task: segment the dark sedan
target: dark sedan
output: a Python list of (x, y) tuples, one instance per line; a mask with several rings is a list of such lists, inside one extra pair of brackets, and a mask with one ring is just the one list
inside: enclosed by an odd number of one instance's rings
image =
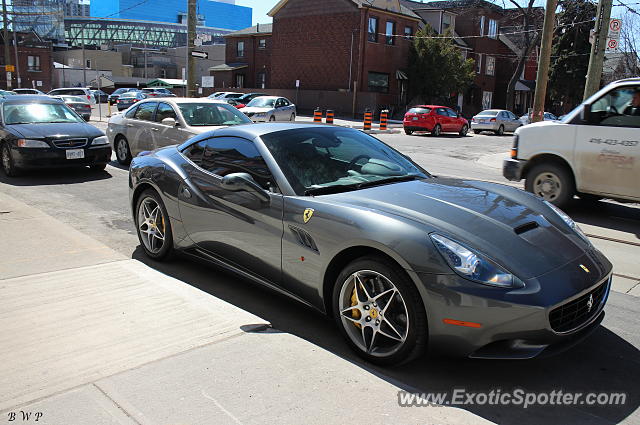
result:
[(76, 96), (54, 96), (64, 102), (86, 121), (88, 121), (91, 119), (92, 109), (91, 104), (86, 100), (82, 97)]
[(132, 91), (138, 91), (138, 89), (132, 88), (117, 88), (113, 93), (109, 95), (108, 100), (109, 104), (113, 105), (116, 104), (118, 99), (121, 94), (126, 93)]
[(93, 126), (88, 124), (62, 101), (45, 96), (22, 95), (0, 100), (0, 107), (2, 118), (0, 130), (0, 157), (4, 174), (11, 177), (18, 175), (22, 170), (36, 168), (87, 166), (97, 170), (103, 170), (111, 156), (111, 149), (104, 133)]
[(148, 96), (140, 91), (132, 91), (121, 94), (117, 100), (117, 107), (118, 111), (121, 111), (127, 109), (131, 106), (140, 101), (147, 98)]
[(330, 126), (273, 123), (234, 126), (199, 135), (181, 145), (164, 148), (135, 158), (130, 167), (130, 201), (139, 238), (146, 255), (160, 261), (176, 251), (222, 266), (331, 315), (350, 346), (366, 360), (383, 365), (408, 361), (427, 349), (476, 358), (521, 359), (553, 354), (583, 339), (600, 324), (610, 287), (612, 266), (564, 212), (526, 192), (498, 184), (435, 177), (398, 152), (373, 137), (355, 130)]

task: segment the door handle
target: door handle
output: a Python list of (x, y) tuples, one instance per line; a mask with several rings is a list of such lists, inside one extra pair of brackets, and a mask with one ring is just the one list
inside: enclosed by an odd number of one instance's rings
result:
[(161, 131), (157, 128), (152, 128), (152, 131)]

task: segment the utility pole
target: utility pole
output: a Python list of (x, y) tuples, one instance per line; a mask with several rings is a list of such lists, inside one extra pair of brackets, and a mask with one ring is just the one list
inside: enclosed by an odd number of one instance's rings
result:
[(604, 55), (606, 47), (606, 41), (608, 34), (610, 17), (612, 6), (612, 0), (599, 0), (597, 11), (597, 18), (595, 30), (595, 37), (591, 47), (590, 57), (584, 92), (584, 101), (600, 89), (600, 83), (603, 69)]
[(542, 121), (544, 118), (545, 101), (549, 75), (549, 69), (555, 18), (555, 11), (557, 7), (557, 0), (547, 0), (546, 4), (545, 17), (543, 27), (543, 34), (541, 44), (541, 49), (537, 73), (534, 100), (532, 122)]
[(7, 9), (6, 4), (6, 0), (2, 0), (3, 25), (4, 54), (5, 74), (7, 78), (7, 89), (9, 89), (11, 85), (11, 80), (10, 82), (9, 74), (6, 68), (6, 65), (11, 65), (11, 61), (9, 45), (8, 26)]
[(86, 87), (87, 85), (86, 68), (86, 64), (85, 49), (84, 36), (83, 34), (82, 49), (82, 59), (83, 79), (83, 87), (87, 88)]
[(16, 84), (18, 88), (22, 88), (21, 87), (20, 64), (18, 59), (19, 55), (18, 50), (18, 36), (14, 25), (13, 37), (13, 41), (15, 49), (14, 48), (15, 58), (15, 62), (16, 80)]
[(196, 72), (195, 65), (195, 59), (192, 53), (194, 49), (196, 34), (196, 22), (197, 18), (196, 13), (196, 0), (188, 0), (188, 17), (187, 40), (187, 93), (187, 97), (196, 97), (196, 85), (195, 76)]

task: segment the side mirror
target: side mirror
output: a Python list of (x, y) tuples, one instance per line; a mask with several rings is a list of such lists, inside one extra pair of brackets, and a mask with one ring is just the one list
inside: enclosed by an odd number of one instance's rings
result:
[(593, 116), (591, 112), (591, 105), (585, 104), (581, 113), (581, 120), (586, 123), (591, 123), (593, 120)]
[(162, 118), (161, 124), (172, 127), (177, 126), (177, 122), (174, 118), (168, 117), (163, 119)]
[(236, 192), (239, 191), (246, 191), (254, 193), (259, 198), (264, 201), (269, 201), (270, 197), (266, 190), (263, 189), (253, 178), (249, 173), (232, 173), (223, 177), (221, 183), (221, 187), (227, 190)]

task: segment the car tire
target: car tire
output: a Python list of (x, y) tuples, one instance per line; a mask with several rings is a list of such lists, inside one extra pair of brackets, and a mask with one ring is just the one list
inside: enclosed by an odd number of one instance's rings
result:
[(476, 134), (480, 134), (481, 132), (481, 130), (473, 130), (473, 133)]
[(548, 201), (561, 208), (566, 207), (572, 200), (576, 192), (574, 178), (570, 170), (565, 166), (557, 163), (550, 162), (548, 163), (542, 163), (534, 166), (527, 173), (525, 183), (525, 189), (530, 192)]
[(465, 137), (467, 135), (468, 131), (468, 125), (464, 124), (459, 133), (460, 138), (461, 137)]
[(290, 118), (291, 123), (292, 122), (295, 122), (296, 118), (296, 115), (294, 114), (292, 114)]
[[(148, 189), (141, 193), (136, 202), (134, 217), (137, 235), (140, 243), (146, 255), (150, 258), (157, 261), (165, 261), (171, 258), (174, 250), (173, 243), (171, 223), (165, 206), (159, 194), (154, 189)], [(156, 212), (156, 206), (159, 210)], [(144, 223), (141, 219), (145, 219)]]
[(504, 134), (504, 126), (502, 125), (500, 125), (499, 129), (494, 133), (499, 136), (505, 135)]
[(413, 130), (410, 130), (405, 128), (404, 131), (406, 135), (411, 135), (413, 134)]
[(105, 170), (107, 165), (106, 163), (101, 163), (103, 164), (95, 164), (90, 166), (90, 169), (94, 171), (103, 171)]
[(116, 138), (114, 145), (116, 156), (117, 161), (122, 165), (129, 165), (132, 159), (132, 155), (130, 149), (127, 139), (123, 135)]
[[(428, 340), (428, 330), (426, 313), (417, 289), (404, 270), (392, 261), (383, 257), (367, 256), (354, 260), (345, 267), (336, 279), (333, 291), (333, 316), (348, 344), (359, 356), (372, 363), (380, 365), (398, 365), (409, 361), (419, 356), (425, 351)], [(369, 286), (366, 293), (362, 290), (354, 292), (356, 282), (355, 275), (359, 277), (365, 287)], [(386, 295), (373, 302), (373, 298), (393, 288), (397, 289), (390, 296)], [(368, 285), (367, 277), (375, 278), (377, 288)], [(367, 350), (365, 344), (372, 346), (373, 350)], [(374, 334), (375, 328), (383, 332)], [(394, 339), (385, 335), (393, 335)], [(374, 340), (369, 339), (375, 334)]]
[(7, 142), (0, 143), (0, 161), (4, 174), (8, 177), (15, 177), (20, 174), (20, 170), (15, 166), (11, 153), (11, 151)]
[(431, 130), (431, 135), (435, 137), (439, 137), (440, 136), (442, 132), (440, 124), (436, 124), (432, 131)]
[(273, 116), (270, 116), (269, 121), (270, 122), (275, 122), (276, 120), (275, 116), (271, 115)]

